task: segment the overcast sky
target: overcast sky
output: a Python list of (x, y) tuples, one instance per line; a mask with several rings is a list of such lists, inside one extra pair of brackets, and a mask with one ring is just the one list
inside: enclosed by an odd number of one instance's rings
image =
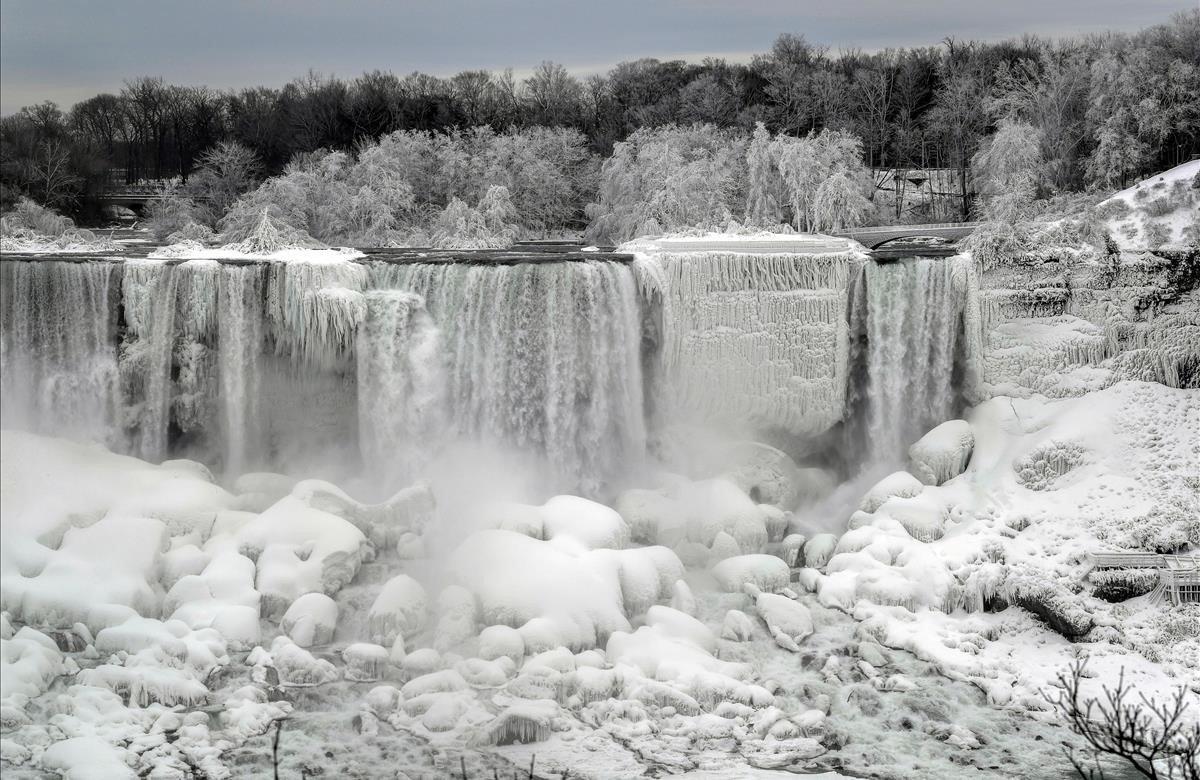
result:
[(1111, 29), (1130, 31), (1167, 20), (1175, 11), (1196, 7), (1199, 0), (589, 0), (292, 0), (0, 0), (0, 111), (6, 114), (28, 104), (51, 98), (64, 106), (103, 91), (117, 92), (125, 79), (143, 75), (163, 76), (168, 82), (224, 88), (264, 84), (278, 86), (310, 69), (349, 78), (376, 67), (402, 74), (418, 70), (445, 76), (467, 68), (515, 69), (520, 73), (549, 58), (581, 74), (602, 71), (621, 60), (642, 57), (699, 59), (712, 54), (739, 61), (768, 48), (778, 33), (793, 32), (834, 49), (848, 47), (873, 50), (891, 46), (934, 45), (947, 36), (995, 40), (1028, 32), (1057, 36)]

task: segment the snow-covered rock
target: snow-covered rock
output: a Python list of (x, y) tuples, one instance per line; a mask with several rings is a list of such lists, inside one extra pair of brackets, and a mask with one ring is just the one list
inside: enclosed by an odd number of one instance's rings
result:
[(428, 599), (424, 589), (414, 578), (401, 574), (390, 579), (379, 592), (368, 613), (368, 625), (372, 640), (377, 644), (391, 646), (398, 634), (409, 638), (424, 627), (428, 612)]
[(969, 423), (963, 420), (950, 420), (939, 425), (927, 433), (909, 448), (910, 469), (925, 485), (940, 485), (961, 474), (966, 468), (974, 448), (974, 436)]
[(790, 580), (790, 570), (785, 562), (774, 556), (762, 554), (752, 554), (728, 558), (717, 563), (712, 570), (719, 585), (728, 592), (741, 592), (746, 584), (752, 584), (761, 591), (775, 592), (787, 587)]
[(336, 602), (324, 593), (309, 593), (301, 596), (293, 602), (283, 616), (280, 627), (297, 645), (303, 648), (331, 642), (337, 625), (338, 609)]

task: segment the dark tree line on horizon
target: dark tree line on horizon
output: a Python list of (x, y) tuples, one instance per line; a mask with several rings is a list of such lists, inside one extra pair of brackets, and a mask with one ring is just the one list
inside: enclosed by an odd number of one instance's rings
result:
[(743, 64), (711, 59), (698, 64), (647, 59), (620, 63), (604, 75), (576, 78), (562, 66), (546, 61), (520, 82), (510, 72), (464, 71), (449, 78), (373, 71), (349, 80), (309, 73), (279, 88), (253, 87), (230, 91), (172, 85), (152, 76), (131, 79), (118, 94), (99, 94), (65, 110), (47, 101), (0, 119), (0, 206), (9, 207), (21, 194), (73, 215), (86, 215), (104, 184), (189, 177), (206, 150), (223, 141), (235, 141), (254, 151), (266, 176), (279, 173), (294, 156), (322, 149), (351, 151), (396, 130), (444, 131), (486, 125), (497, 131), (534, 126), (568, 127), (583, 133), (591, 153), (603, 158), (638, 128), (699, 123), (750, 131), (761, 121), (770, 132), (799, 136), (824, 129), (849, 131), (861, 138), (865, 165), (877, 168), (951, 168), (966, 172), (982, 141), (1006, 118), (1030, 124), (1040, 133), (1047, 189), (1062, 192), (1122, 185), (1142, 175), (1184, 162), (1200, 152), (1200, 10), (1133, 34), (1110, 33), (1055, 41), (1031, 36), (995, 43), (947, 39), (935, 47), (833, 52), (792, 34), (781, 35), (770, 51)]

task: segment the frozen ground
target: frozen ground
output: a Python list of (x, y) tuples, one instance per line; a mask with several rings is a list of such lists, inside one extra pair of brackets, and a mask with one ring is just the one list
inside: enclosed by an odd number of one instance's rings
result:
[(3, 678), (0, 754), (6, 777), (230, 777), (269, 772), (275, 721), (284, 720), (279, 752), (281, 776), (448, 777), (523, 776), (532, 761), (537, 777), (764, 777), (805, 771), (876, 777), (1061, 777), (1069, 772), (1061, 746), (1072, 741), (1039, 695), (1076, 655), (1091, 658), (1090, 693), (1124, 669), (1142, 693), (1162, 697), (1180, 683), (1200, 692), (1200, 612), (1138, 597), (1112, 604), (1097, 597), (1087, 553), (1102, 549), (1194, 551), (1200, 539), (1200, 408), (1195, 391), (1124, 381), (1084, 398), (994, 398), (914, 446), (911, 470), (865, 491), (859, 511), (818, 519), (837, 534), (813, 533), (819, 503), (798, 514), (750, 498), (789, 504), (816, 498), (780, 460), (752, 458), (722, 474), (657, 475), (643, 488), (622, 494), (614, 510), (579, 498), (472, 507), (467, 520), (442, 516), (460, 501), (417, 485), (380, 504), (362, 504), (328, 483), (251, 473), (222, 488), (199, 463), (172, 460), (157, 466), (90, 446), (5, 430), (0, 454)]

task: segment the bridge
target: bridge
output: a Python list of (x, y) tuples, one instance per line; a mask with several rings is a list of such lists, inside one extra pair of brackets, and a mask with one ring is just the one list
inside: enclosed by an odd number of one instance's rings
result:
[(857, 241), (869, 249), (876, 249), (889, 242), (901, 239), (923, 237), (929, 237), (956, 241), (972, 233), (982, 222), (960, 222), (958, 223), (941, 223), (861, 227), (833, 233), (833, 235)]

